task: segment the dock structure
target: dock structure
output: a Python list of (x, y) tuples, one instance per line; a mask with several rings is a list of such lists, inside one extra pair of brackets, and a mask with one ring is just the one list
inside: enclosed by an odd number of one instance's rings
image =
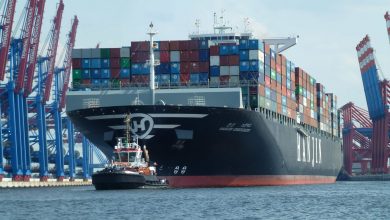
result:
[[(62, 17), (64, 6), (63, 0), (59, 0), (54, 19), (44, 19), (45, 0), (26, 0), (25, 8), (17, 9), (16, 0), (4, 0), (4, 6), (0, 10), (1, 19), (0, 24), (0, 152), (0, 188), (7, 187), (73, 186), (90, 184), (89, 178), (94, 167), (101, 167), (106, 161), (105, 156), (79, 132), (73, 129), (73, 125), (65, 114), (65, 99), (68, 88), (71, 70), (71, 53), (75, 44), (78, 19), (75, 15), (71, 22), (71, 30), (66, 34), (67, 38), (63, 53), (58, 51)], [(40, 43), (42, 22), (53, 22), (48, 37), (49, 41)], [(22, 11), (20, 19), (23, 25), (14, 24), (16, 10)], [(93, 157), (97, 157), (101, 164), (93, 164)], [(40, 53), (38, 57), (38, 48), (42, 48)], [(56, 59), (57, 55), (61, 59)]]

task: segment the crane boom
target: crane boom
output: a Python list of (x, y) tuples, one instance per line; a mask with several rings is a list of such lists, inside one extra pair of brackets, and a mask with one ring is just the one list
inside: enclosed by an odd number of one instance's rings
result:
[(8, 0), (6, 9), (5, 16), (1, 25), (2, 29), (1, 43), (0, 50), (0, 81), (4, 80), (4, 79), (8, 57), (8, 51), (9, 51), (11, 35), (13, 22), (15, 11), (16, 0)]
[(390, 15), (388, 11), (387, 11), (384, 17), (386, 21), (388, 35), (389, 39), (389, 44), (390, 42)]
[(65, 106), (65, 97), (68, 89), (71, 67), (71, 52), (74, 46), (75, 42), (76, 35), (78, 23), (78, 19), (75, 15), (73, 22), (67, 45), (67, 50), (64, 63), (65, 70), (64, 71), (64, 76), (63, 87), (61, 93), (59, 109), (60, 112)]
[(54, 19), (54, 24), (53, 24), (51, 40), (48, 51), (49, 62), (48, 66), (48, 70), (46, 79), (45, 84), (43, 102), (45, 103), (49, 100), (50, 96), (52, 82), (53, 80), (54, 70), (56, 58), (60, 30), (62, 18), (62, 16), (64, 8), (63, 0), (60, 0), (59, 7), (58, 7), (56, 16)]
[(29, 5), (27, 9), (27, 14), (25, 22), (23, 28), (22, 32), (22, 36), (21, 38), (23, 43), (22, 52), (20, 59), (20, 60), (17, 79), (15, 90), (15, 92), (18, 92), (23, 88), (26, 69), (29, 51), (33, 25), (36, 9), (36, 0), (30, 0)]
[(27, 80), (25, 85), (24, 86), (25, 90), (24, 92), (24, 96), (27, 97), (32, 91), (33, 79), (37, 60), (37, 56), (38, 52), (40, 35), (41, 31), (43, 16), (45, 4), (45, 0), (39, 0), (37, 4), (37, 13), (35, 19), (33, 30), (31, 43), (29, 53), (29, 58), (27, 68)]

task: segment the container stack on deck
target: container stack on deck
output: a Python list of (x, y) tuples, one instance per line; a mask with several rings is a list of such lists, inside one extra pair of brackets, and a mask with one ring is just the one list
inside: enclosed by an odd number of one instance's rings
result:
[(123, 48), (110, 48), (78, 49), (74, 49), (72, 53), (73, 81), (73, 87), (94, 88), (114, 88), (118, 88), (120, 84), (125, 85), (130, 83), (130, 70), (131, 64), (129, 47), (125, 47)]
[[(159, 64), (155, 68), (155, 80), (157, 88), (200, 87), (204, 86), (215, 87), (236, 87), (241, 86), (243, 104), (245, 108), (264, 110), (295, 120), (299, 118), (298, 122), (305, 124), (336, 136), (340, 134), (339, 114), (337, 110), (337, 98), (331, 93), (325, 93), (325, 88), (306, 72), (281, 54), (276, 54), (268, 45), (257, 39), (242, 39), (237, 42), (219, 43), (203, 40), (159, 41), (155, 43), (154, 55)], [(73, 54), (73, 88), (116, 88), (130, 86), (149, 86), (149, 54), (150, 46), (148, 41), (131, 42), (131, 47), (104, 49), (74, 49)]]

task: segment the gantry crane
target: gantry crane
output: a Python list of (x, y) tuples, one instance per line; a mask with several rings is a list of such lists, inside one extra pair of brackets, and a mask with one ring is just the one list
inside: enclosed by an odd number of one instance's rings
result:
[[(344, 127), (343, 133), (344, 139), (344, 147), (345, 151), (344, 156), (344, 165), (348, 173), (352, 175), (352, 162), (360, 162), (362, 166), (362, 171), (367, 170), (367, 163), (371, 161), (371, 174), (381, 174), (389, 172), (387, 165), (390, 156), (389, 139), (389, 125), (390, 87), (389, 81), (385, 79), (381, 80), (378, 74), (378, 66), (375, 59), (374, 50), (371, 45), (370, 39), (367, 34), (356, 47), (365, 94), (368, 108), (368, 112), (354, 106), (350, 102), (343, 107)], [(384, 16), (386, 21), (389, 38), (390, 43), (390, 16), (388, 12)], [(360, 124), (360, 128), (356, 127), (353, 122)], [(371, 123), (366, 122), (369, 120)], [(354, 156), (352, 152), (354, 150)]]
[[(55, 69), (55, 98), (52, 104), (52, 113), (54, 117), (55, 129), (55, 139), (57, 148), (56, 152), (57, 175), (61, 173), (60, 166), (58, 166), (58, 163), (62, 163), (62, 168), (64, 163), (63, 159), (64, 159), (63, 155), (59, 154), (57, 149), (63, 149), (62, 142), (63, 144), (62, 133), (62, 123), (61, 112), (65, 105), (65, 99), (66, 93), (68, 89), (69, 80), (71, 69), (71, 53), (75, 43), (77, 29), (78, 23), (78, 19), (76, 15), (73, 20), (71, 30), (68, 36), (68, 40), (66, 45), (66, 53), (63, 67)], [(70, 179), (74, 179), (75, 175), (74, 147), (73, 136), (73, 132), (71, 133), (69, 132), (73, 130), (72, 123), (67, 123), (68, 129), (68, 136), (72, 139), (68, 140), (69, 152), (69, 169)], [(63, 71), (62, 80), (60, 78)], [(62, 89), (61, 85), (60, 80), (62, 83)]]

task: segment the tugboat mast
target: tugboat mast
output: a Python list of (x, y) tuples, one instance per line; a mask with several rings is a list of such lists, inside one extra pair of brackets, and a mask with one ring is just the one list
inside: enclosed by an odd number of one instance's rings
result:
[(155, 63), (154, 54), (153, 50), (155, 46), (154, 44), (153, 37), (153, 36), (157, 34), (157, 32), (153, 30), (153, 23), (150, 23), (149, 27), (151, 28), (147, 34), (150, 36), (150, 56), (149, 60), (150, 68), (150, 88), (152, 95), (152, 105), (156, 104), (155, 103), (155, 72), (154, 68), (156, 64)]
[(126, 125), (126, 136), (127, 144), (131, 142), (130, 137), (131, 139), (130, 132), (130, 127), (131, 117), (131, 113), (130, 113), (128, 114), (127, 114), (124, 121)]

